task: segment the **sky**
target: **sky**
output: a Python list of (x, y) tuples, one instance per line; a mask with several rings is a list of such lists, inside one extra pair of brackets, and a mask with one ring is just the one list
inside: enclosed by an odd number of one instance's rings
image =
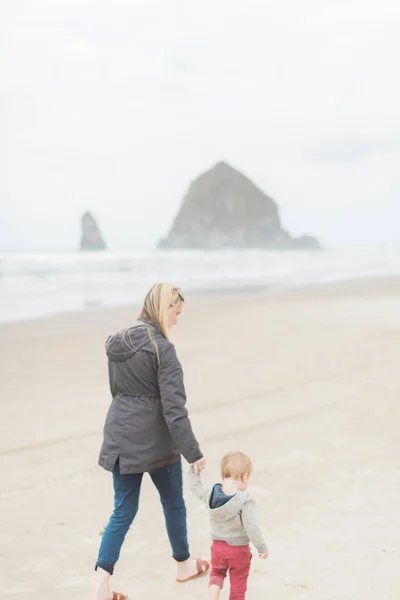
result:
[(400, 3), (396, 0), (203, 0), (197, 3), (186, 0), (0, 0), (0, 249), (77, 249), (79, 241), (81, 212), (92, 210), (111, 250), (151, 248), (168, 230), (192, 179), (222, 160), (239, 169), (277, 202), (284, 226), (294, 234), (313, 233), (327, 246), (375, 244), (398, 241), (400, 225), (400, 79), (397, 59), (400, 55)]

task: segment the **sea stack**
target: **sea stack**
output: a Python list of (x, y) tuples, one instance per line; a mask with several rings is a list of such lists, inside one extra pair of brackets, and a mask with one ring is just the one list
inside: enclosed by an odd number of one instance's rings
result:
[(80, 251), (101, 251), (106, 249), (106, 245), (104, 240), (101, 234), (97, 222), (93, 216), (90, 212), (86, 212), (82, 215)]
[(277, 205), (274, 200), (264, 193), (242, 173), (224, 162), (220, 162), (191, 183), (177, 215), (167, 236), (158, 243), (160, 248), (212, 249), (231, 248), (302, 249), (321, 249), (317, 238), (307, 235), (297, 238), (291, 236), (282, 226)]

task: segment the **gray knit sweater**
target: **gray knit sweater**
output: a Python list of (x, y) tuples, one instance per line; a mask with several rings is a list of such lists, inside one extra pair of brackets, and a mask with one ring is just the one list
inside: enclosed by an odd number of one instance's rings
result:
[(205, 505), (208, 511), (211, 527), (211, 536), (214, 541), (223, 541), (232, 546), (243, 546), (247, 545), (251, 542), (257, 549), (258, 553), (262, 554), (268, 551), (267, 545), (259, 528), (255, 502), (247, 491), (239, 491), (227, 502), (217, 508), (211, 508), (210, 503), (210, 499), (213, 491), (213, 487), (209, 488), (204, 487), (200, 475), (195, 475), (192, 466), (190, 472), (190, 489)]

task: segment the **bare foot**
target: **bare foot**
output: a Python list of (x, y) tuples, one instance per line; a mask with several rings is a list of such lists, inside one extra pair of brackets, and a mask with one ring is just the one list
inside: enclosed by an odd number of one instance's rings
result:
[[(178, 567), (177, 576), (177, 581), (185, 581), (190, 578), (198, 574), (197, 561), (194, 559), (189, 559), (186, 561), (177, 563)], [(201, 568), (203, 572), (207, 571), (207, 566), (203, 563)], [(204, 560), (206, 559), (201, 559)]]
[(95, 577), (94, 592), (93, 590), (92, 600), (110, 600), (113, 596), (110, 589), (110, 574), (106, 571), (99, 567), (98, 567), (96, 571)]
[(221, 589), (218, 585), (210, 585), (209, 588), (209, 596), (210, 600), (219, 600)]

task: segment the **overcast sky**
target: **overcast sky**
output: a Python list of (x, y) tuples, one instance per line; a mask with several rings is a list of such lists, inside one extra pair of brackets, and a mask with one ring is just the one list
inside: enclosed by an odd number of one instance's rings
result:
[(0, 0), (0, 161), (0, 248), (77, 248), (81, 212), (90, 208), (98, 219), (108, 244), (115, 250), (150, 246), (166, 233), (192, 178), (222, 159), (246, 174), (279, 204), (284, 225), (295, 234), (314, 233), (329, 245), (355, 240), (360, 243), (394, 241), (400, 233), (400, 1), (394, 0), (202, 0), (198, 3), (187, 0)]

